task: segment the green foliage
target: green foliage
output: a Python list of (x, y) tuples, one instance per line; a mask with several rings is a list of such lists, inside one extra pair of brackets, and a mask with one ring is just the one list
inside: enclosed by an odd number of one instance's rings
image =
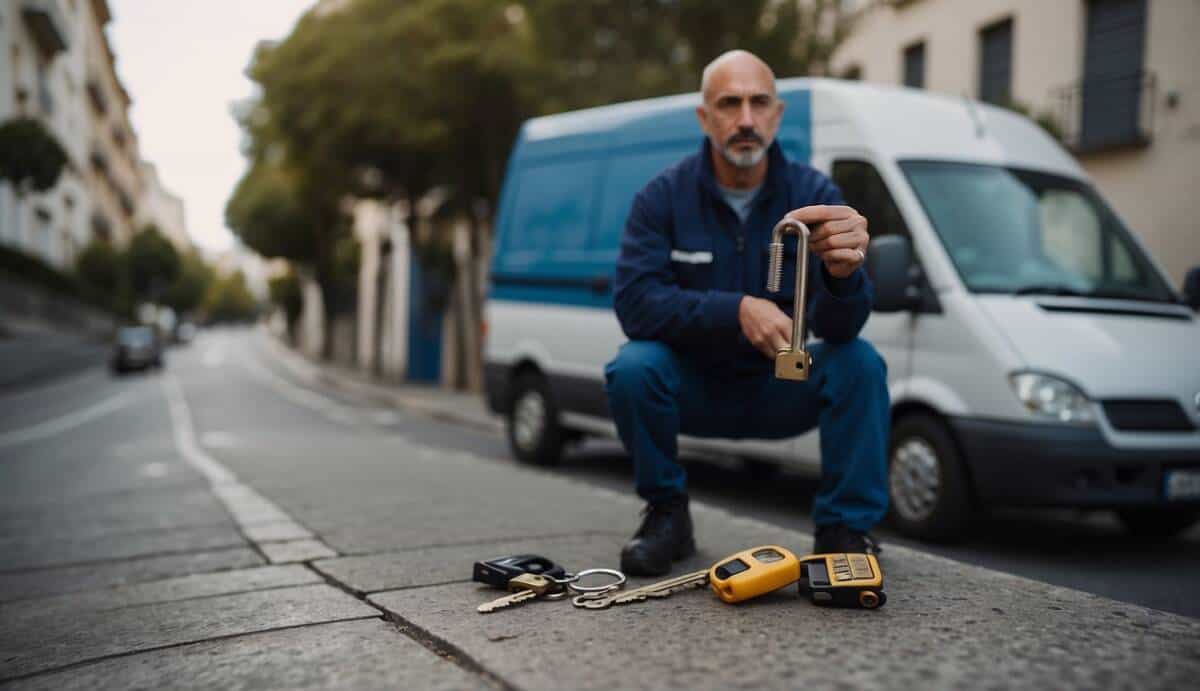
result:
[(1031, 119), (1050, 135), (1058, 141), (1063, 143), (1065, 134), (1059, 119), (1054, 113), (1045, 110), (1039, 111), (1035, 114), (1032, 107), (1026, 103), (1014, 99), (1000, 105)]
[(65, 296), (76, 297), (80, 296), (79, 285), (73, 276), (64, 273), (38, 258), (16, 249), (0, 245), (0, 274), (5, 274)]
[(269, 279), (268, 283), (269, 295), (271, 302), (283, 310), (286, 319), (288, 331), (294, 337), (296, 325), (302, 313), (303, 303), (302, 287), (299, 278), (294, 270), (289, 269), (285, 274)]
[(247, 288), (243, 274), (238, 270), (227, 276), (218, 277), (211, 283), (203, 302), (203, 310), (207, 323), (234, 322), (244, 322), (254, 319), (257, 313), (257, 303)]
[(38, 192), (44, 192), (55, 186), (67, 161), (67, 154), (54, 136), (37, 120), (30, 118), (14, 118), (0, 125), (0, 180), (10, 181), (19, 191), (27, 187)]
[(181, 255), (180, 269), (175, 279), (168, 287), (162, 299), (163, 303), (171, 307), (181, 315), (192, 312), (199, 307), (214, 279), (214, 272), (195, 251)]
[(126, 286), (127, 267), (123, 255), (108, 242), (103, 240), (92, 240), (76, 258), (75, 272), (82, 290), (97, 300), (116, 305), (120, 303)]
[(130, 284), (134, 298), (157, 302), (161, 300), (167, 289), (176, 278), (180, 270), (180, 258), (173, 245), (152, 224), (134, 235), (127, 250), (127, 256)]

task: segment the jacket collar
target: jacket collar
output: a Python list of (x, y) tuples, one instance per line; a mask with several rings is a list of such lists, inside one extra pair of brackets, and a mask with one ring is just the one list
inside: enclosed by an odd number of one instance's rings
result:
[[(786, 192), (787, 186), (787, 160), (782, 151), (777, 138), (769, 147), (767, 153), (768, 165), (767, 176), (760, 194), (760, 198), (782, 190)], [(714, 167), (712, 159), (712, 146), (708, 137), (703, 137), (700, 153), (700, 184), (716, 199), (723, 199), (716, 180)]]

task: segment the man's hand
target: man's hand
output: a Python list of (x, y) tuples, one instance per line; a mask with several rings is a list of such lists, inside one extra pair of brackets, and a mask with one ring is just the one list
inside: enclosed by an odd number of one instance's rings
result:
[(739, 304), (738, 317), (742, 332), (750, 342), (767, 357), (773, 360), (779, 350), (789, 347), (793, 328), (792, 320), (772, 301), (747, 295), (742, 298)]
[(804, 223), (812, 230), (809, 240), (809, 249), (820, 257), (830, 275), (839, 278), (847, 277), (864, 262), (869, 240), (867, 220), (853, 209), (847, 206), (815, 205), (790, 211), (786, 216)]

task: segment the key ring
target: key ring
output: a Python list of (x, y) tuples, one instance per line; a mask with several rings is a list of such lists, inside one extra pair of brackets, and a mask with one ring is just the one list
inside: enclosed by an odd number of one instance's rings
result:
[[(605, 593), (619, 588), (627, 582), (627, 576), (619, 570), (603, 568), (584, 569), (576, 574), (568, 573), (563, 579), (543, 574), (544, 577), (560, 586), (566, 586), (566, 589), (579, 594), (588, 593)], [(579, 580), (592, 575), (605, 575), (613, 577), (615, 581), (611, 583), (595, 586), (586, 586), (578, 585)], [(565, 596), (566, 590), (561, 593), (554, 593), (559, 597), (543, 596), (550, 599), (560, 599)]]
[[(606, 593), (619, 588), (626, 583), (627, 578), (623, 572), (614, 569), (600, 568), (591, 568), (575, 574), (572, 580), (566, 584), (568, 589), (578, 594), (595, 593)], [(591, 575), (606, 575), (615, 578), (615, 582), (596, 586), (586, 586), (578, 585), (578, 580)]]

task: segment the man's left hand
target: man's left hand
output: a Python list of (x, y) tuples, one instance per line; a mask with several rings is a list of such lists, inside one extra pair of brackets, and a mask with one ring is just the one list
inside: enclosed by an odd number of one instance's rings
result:
[(788, 213), (787, 217), (803, 222), (812, 230), (809, 240), (809, 249), (820, 257), (830, 275), (839, 278), (846, 278), (864, 263), (869, 240), (867, 219), (848, 206), (824, 205), (801, 207)]

